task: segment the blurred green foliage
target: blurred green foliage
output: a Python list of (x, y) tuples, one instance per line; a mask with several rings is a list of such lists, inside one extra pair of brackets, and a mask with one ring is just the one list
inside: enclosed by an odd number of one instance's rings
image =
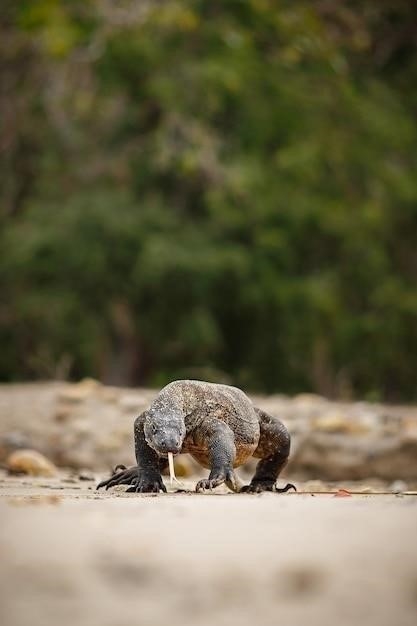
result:
[(161, 384), (178, 376), (230, 381), (250, 389), (290, 392), (308, 390), (331, 395), (394, 399), (416, 399), (417, 341), (417, 62), (415, 45), (417, 6), (405, 0), (321, 1), (230, 0), (219, 1), (3, 0), (0, 33), (1, 111), (0, 375), (3, 380), (90, 375), (119, 384)]

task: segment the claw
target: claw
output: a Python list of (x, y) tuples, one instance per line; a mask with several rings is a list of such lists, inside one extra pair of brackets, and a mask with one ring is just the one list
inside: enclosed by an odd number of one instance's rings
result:
[(121, 471), (116, 471), (120, 467), (125, 467), (123, 466), (116, 466), (115, 471), (109, 478), (99, 483), (96, 488), (97, 490), (103, 487), (107, 490), (112, 487), (118, 484), (131, 484), (137, 477), (137, 469), (136, 467), (128, 469), (127, 468)]
[(102, 480), (104, 481), (99, 482), (97, 486), (96, 485), (96, 490), (98, 490), (104, 486), (105, 486), (105, 484), (109, 481), (105, 480)]
[(287, 484), (285, 487), (281, 488), (275, 487), (275, 491), (278, 493), (284, 493), (292, 489), (296, 492), (297, 492), (297, 489), (294, 484), (288, 483)]
[(201, 480), (197, 482), (199, 483), (196, 484), (195, 491), (198, 493), (205, 490), (206, 488), (206, 482), (208, 482), (204, 479)]
[(126, 490), (126, 493), (158, 493), (161, 491), (166, 493), (166, 488), (162, 481), (160, 483), (156, 482), (149, 484), (147, 484), (142, 481), (138, 481), (136, 484)]
[(160, 491), (166, 492), (166, 488), (160, 476), (142, 474), (138, 467), (126, 468), (121, 471), (116, 471), (120, 468), (124, 468), (123, 464), (115, 467), (115, 471), (108, 479), (103, 481), (98, 484), (96, 489), (103, 487), (107, 490), (116, 485), (132, 485), (125, 491), (129, 493), (136, 492), (144, 493), (149, 492), (157, 493)]
[(210, 479), (203, 479), (199, 481), (198, 482), (195, 489), (196, 492), (199, 492), (207, 490), (213, 491), (213, 489), (224, 482), (224, 478), (214, 478)]
[(240, 493), (260, 493), (266, 491), (271, 491), (277, 493), (284, 493), (292, 489), (297, 492), (296, 488), (293, 484), (289, 483), (283, 488), (278, 488), (274, 483), (265, 481), (265, 482), (260, 481), (258, 482), (254, 482), (244, 486), (241, 488)]
[(127, 466), (126, 466), (123, 464), (117, 464), (114, 469), (113, 471), (113, 475), (114, 474), (118, 472), (118, 470), (123, 470), (121, 471), (127, 470)]

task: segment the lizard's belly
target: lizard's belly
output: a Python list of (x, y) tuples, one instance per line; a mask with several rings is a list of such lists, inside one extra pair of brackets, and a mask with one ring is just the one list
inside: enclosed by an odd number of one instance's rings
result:
[[(211, 467), (208, 450), (191, 444), (189, 444), (181, 451), (184, 453), (190, 453), (193, 458), (201, 465), (209, 470)], [(236, 446), (236, 457), (234, 463), (235, 468), (246, 462), (247, 460), (253, 453), (256, 448), (256, 444), (240, 444)]]

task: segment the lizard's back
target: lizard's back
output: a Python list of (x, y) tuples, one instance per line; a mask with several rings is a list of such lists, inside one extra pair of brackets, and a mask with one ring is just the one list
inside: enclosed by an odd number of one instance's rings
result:
[(206, 434), (210, 429), (213, 420), (219, 420), (227, 424), (234, 434), (236, 450), (236, 458), (235, 467), (241, 464), (254, 452), (259, 440), (259, 420), (251, 401), (240, 389), (227, 385), (191, 380), (179, 380), (171, 383), (161, 390), (159, 397), (165, 398), (165, 402), (169, 399), (182, 409), (184, 416), (187, 432), (187, 436), (182, 451), (191, 453), (203, 466), (208, 466), (207, 446), (205, 444)]

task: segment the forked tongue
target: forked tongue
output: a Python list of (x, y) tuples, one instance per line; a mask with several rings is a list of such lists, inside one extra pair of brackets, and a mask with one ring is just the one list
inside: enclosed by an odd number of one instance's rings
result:
[(174, 481), (178, 484), (182, 486), (183, 486), (181, 482), (177, 479), (175, 475), (174, 464), (173, 453), (169, 452), (168, 453), (169, 470), (170, 474), (170, 483), (172, 487), (172, 485)]

